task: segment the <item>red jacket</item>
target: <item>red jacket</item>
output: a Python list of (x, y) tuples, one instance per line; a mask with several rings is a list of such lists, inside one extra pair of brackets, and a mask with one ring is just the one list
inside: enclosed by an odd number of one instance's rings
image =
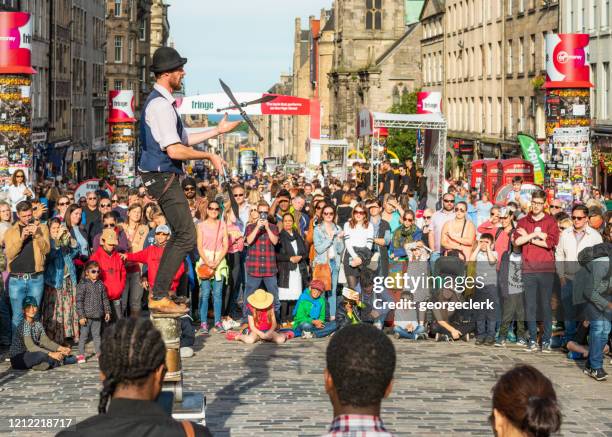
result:
[(92, 261), (97, 261), (100, 266), (100, 278), (104, 283), (108, 297), (111, 301), (118, 300), (121, 296), (124, 290), (127, 275), (124, 263), (117, 251), (113, 251), (110, 255), (100, 246), (90, 259)]
[[(154, 285), (164, 248), (156, 245), (151, 245), (141, 251), (127, 254), (127, 261), (132, 262), (136, 262), (147, 265), (148, 270), (147, 277), (150, 286)], [(181, 277), (185, 273), (184, 263), (181, 263), (178, 270), (173, 279), (171, 285), (171, 290), (176, 290)]]
[[(550, 272), (555, 272), (555, 249), (559, 240), (560, 232), (557, 224), (555, 220), (551, 215), (547, 214), (539, 221), (534, 220), (531, 213), (518, 221), (517, 226), (517, 230), (521, 228), (525, 229), (529, 233), (533, 233), (538, 226), (542, 232), (547, 234), (546, 243), (546, 248), (541, 247), (529, 242), (522, 246), (522, 254), (523, 272), (529, 273)], [(520, 237), (519, 232), (513, 233), (513, 242)]]

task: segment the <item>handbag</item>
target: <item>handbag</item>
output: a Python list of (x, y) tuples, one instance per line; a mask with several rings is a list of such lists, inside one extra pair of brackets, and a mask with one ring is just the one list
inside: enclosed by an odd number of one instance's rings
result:
[(315, 264), (313, 270), (313, 280), (319, 280), (323, 282), (326, 291), (332, 290), (332, 285), (331, 268), (328, 263), (323, 263), (321, 264)]
[[(215, 276), (215, 269), (202, 262), (197, 268), (197, 275), (200, 280), (208, 280)], [(217, 242), (218, 236), (220, 229), (220, 220), (219, 223), (216, 236), (214, 241)], [(215, 255), (212, 262), (214, 262), (216, 258), (216, 250)]]

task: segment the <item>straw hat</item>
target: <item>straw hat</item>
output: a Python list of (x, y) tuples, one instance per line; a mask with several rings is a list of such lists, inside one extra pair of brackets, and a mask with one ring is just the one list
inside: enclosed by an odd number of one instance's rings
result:
[(272, 294), (267, 292), (262, 289), (258, 289), (247, 298), (248, 303), (253, 307), (260, 310), (266, 309), (272, 305), (274, 298)]

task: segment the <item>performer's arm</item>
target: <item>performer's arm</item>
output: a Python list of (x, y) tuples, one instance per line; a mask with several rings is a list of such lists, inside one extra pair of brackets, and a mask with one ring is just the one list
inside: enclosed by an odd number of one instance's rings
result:
[(242, 121), (237, 121), (231, 122), (227, 121), (227, 113), (217, 126), (211, 129), (207, 130), (203, 132), (191, 134), (188, 137), (188, 145), (191, 146), (198, 144), (222, 134), (230, 132), (236, 128)]

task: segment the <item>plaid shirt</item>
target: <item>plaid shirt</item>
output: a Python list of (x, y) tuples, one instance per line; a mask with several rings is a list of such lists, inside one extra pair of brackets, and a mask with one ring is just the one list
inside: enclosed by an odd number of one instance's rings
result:
[(327, 434), (322, 437), (394, 437), (391, 433), (386, 430), (382, 421), (379, 416), (361, 415), (351, 414), (338, 416), (334, 419)]
[[(268, 233), (265, 229), (260, 229), (255, 239), (252, 244), (248, 246), (246, 261), (246, 267), (248, 275), (258, 277), (267, 277), (276, 275), (278, 271), (274, 246), (271, 242)], [(278, 228), (273, 224), (269, 224), (270, 229), (274, 235), (279, 236)], [(245, 235), (250, 235), (256, 225), (251, 223), (246, 229)]]

